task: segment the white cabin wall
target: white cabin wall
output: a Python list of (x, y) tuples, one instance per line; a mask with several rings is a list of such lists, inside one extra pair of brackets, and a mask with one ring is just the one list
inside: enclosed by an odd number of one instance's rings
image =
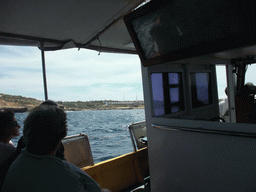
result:
[(154, 162), (154, 156), (155, 154), (152, 150), (157, 143), (155, 142), (157, 142), (154, 138), (154, 133), (151, 128), (152, 121), (152, 117), (151, 119), (153, 112), (151, 106), (152, 100), (151, 102), (150, 92), (151, 88), (150, 87), (150, 78), (148, 75), (148, 68), (141, 65), (142, 76), (143, 86), (144, 97), (145, 115), (146, 125), (147, 129), (147, 133), (148, 143), (147, 142), (148, 149), (148, 153), (150, 170), (151, 184), (151, 191), (155, 191), (154, 186), (158, 185), (156, 184), (154, 178), (156, 177), (155, 173)]
[[(201, 65), (203, 64), (197, 65), (192, 65), (188, 64), (188, 73), (193, 72), (205, 72), (205, 70), (209, 71), (213, 77), (212, 79), (211, 77), (213, 103), (212, 105), (198, 108), (197, 109), (193, 109), (190, 114), (187, 115), (191, 116), (193, 115), (196, 117), (194, 118), (205, 119), (209, 119), (220, 116), (219, 115), (219, 108), (217, 83), (216, 74), (216, 69), (215, 65)], [(189, 90), (189, 94), (191, 93), (191, 89), (190, 91), (191, 86), (188, 86)], [(188, 79), (189, 83), (190, 85), (190, 79)], [(191, 98), (190, 94), (189, 97)], [(184, 116), (181, 117), (184, 118)]]
[[(151, 184), (151, 191), (157, 192), (170, 191), (256, 191), (256, 186), (255, 181), (256, 169), (255, 161), (256, 155), (256, 125), (250, 124), (245, 124), (223, 123), (207, 121), (201, 121), (189, 119), (189, 115), (183, 115), (187, 119), (181, 119), (182, 115), (175, 117), (153, 117), (153, 112), (151, 94), (151, 80), (150, 73), (153, 71), (168, 71), (172, 69), (182, 68), (184, 71), (194, 69), (188, 65), (186, 70), (182, 64), (165, 64), (151, 67), (142, 67), (142, 73), (146, 121), (148, 142), (148, 151), (150, 168)], [(198, 114), (208, 116), (213, 113), (218, 115), (218, 98), (217, 83), (215, 79), (213, 83), (214, 95), (214, 105), (207, 110), (207, 106), (202, 110), (198, 109)], [(255, 138), (251, 137), (236, 136), (221, 134), (224, 132), (230, 132), (243, 133), (255, 135)], [(194, 132), (193, 129), (210, 131), (208, 133)], [(187, 129), (192, 131), (185, 131), (181, 129)], [(202, 64), (201, 68), (206, 68)], [(198, 70), (198, 66), (193, 68)], [(216, 72), (214, 67), (214, 76)]]
[(178, 131), (170, 129), (160, 129), (152, 128), (154, 131), (154, 141), (150, 144), (155, 146), (148, 151), (152, 157), (150, 162), (151, 178), (151, 190), (155, 192), (172, 191), (203, 191), (255, 191), (256, 187), (255, 181), (256, 167), (255, 161), (256, 155), (255, 138), (251, 138), (228, 136), (222, 135), (183, 131)]

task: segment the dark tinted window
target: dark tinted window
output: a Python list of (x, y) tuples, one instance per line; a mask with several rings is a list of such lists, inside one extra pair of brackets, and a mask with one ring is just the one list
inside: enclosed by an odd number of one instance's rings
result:
[(181, 73), (152, 73), (151, 75), (152, 87), (153, 103), (154, 111), (154, 116), (160, 116), (177, 112), (184, 110), (184, 103), (182, 87), (182, 82)]
[(153, 103), (154, 111), (154, 115), (157, 116), (161, 116), (165, 114), (164, 111), (164, 105), (163, 82), (163, 77), (162, 73), (154, 73), (151, 75), (152, 87)]
[(191, 79), (192, 105), (193, 108), (201, 107), (207, 105), (212, 104), (213, 101), (212, 96), (212, 89), (210, 79), (210, 73), (191, 73), (190, 75)]
[(209, 0), (205, 1), (201, 0), (197, 0), (189, 3), (185, 0), (175, 0), (153, 12), (151, 11), (147, 14), (138, 18), (132, 22), (134, 28), (143, 50), (147, 59), (164, 54), (168, 53), (174, 50), (179, 50), (179, 49), (203, 42), (211, 41), (215, 39), (229, 36), (238, 32), (241, 30), (243, 23), (243, 18), (239, 15), (240, 9), (238, 1)]

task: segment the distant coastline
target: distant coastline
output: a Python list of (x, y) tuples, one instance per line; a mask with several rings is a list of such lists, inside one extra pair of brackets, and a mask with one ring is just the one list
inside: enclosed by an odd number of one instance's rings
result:
[(21, 113), (29, 111), (28, 110), (28, 108), (24, 107), (26, 108), (14, 107), (0, 107), (0, 111), (2, 109), (7, 110), (5, 109), (11, 110), (16, 113)]
[[(67, 111), (72, 111), (91, 110), (109, 110), (120, 109), (124, 110), (133, 109), (144, 109), (144, 102), (142, 101), (119, 101), (109, 100), (105, 100), (103, 101), (77, 101), (73, 102), (65, 101), (66, 102), (60, 101), (56, 101), (59, 105), (62, 108)], [(0, 93), (0, 109), (10, 109), (14, 111), (15, 112), (25, 112), (29, 111), (43, 102), (42, 100), (38, 100), (33, 98), (27, 98), (27, 97), (11, 95)]]

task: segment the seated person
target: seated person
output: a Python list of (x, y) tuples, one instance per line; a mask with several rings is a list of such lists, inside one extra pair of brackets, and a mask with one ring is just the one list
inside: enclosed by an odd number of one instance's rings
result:
[[(76, 166), (72, 164), (55, 157), (55, 154), (60, 143), (67, 133), (67, 125), (66, 114), (62, 109), (52, 106), (42, 105), (30, 112), (24, 122), (23, 134), (26, 145), (26, 147), (12, 164), (9, 169), (2, 187), (2, 192), (33, 191), (46, 192), (50, 191), (61, 192), (65, 191), (74, 192), (78, 191), (85, 192), (100, 192), (101, 190), (99, 185), (88, 175)], [(102, 189), (102, 191), (110, 191)]]
[[(228, 97), (226, 97), (222, 99), (223, 100), (219, 102), (219, 113), (221, 118), (225, 118), (223, 117), (228, 116), (229, 105), (228, 102)], [(226, 96), (228, 96), (227, 89), (227, 88), (226, 86), (225, 91)], [(235, 87), (234, 87), (235, 89), (237, 88)]]
[[(19, 155), (20, 153), (21, 155), (21, 150), (26, 147), (23, 136), (19, 139), (17, 149), (15, 154), (13, 156), (13, 158), (12, 156), (13, 162)], [(64, 147), (62, 143), (63, 142), (61, 142), (58, 148), (56, 153), (56, 157), (61, 158), (59, 159), (65, 160), (64, 153)], [(51, 100), (47, 100), (45, 101), (38, 106), (39, 107), (43, 105), (52, 106), (54, 106), (58, 108), (60, 106), (57, 103)]]
[(2, 165), (9, 157), (15, 153), (16, 149), (13, 144), (11, 140), (11, 139), (16, 137), (20, 135), (19, 130), (20, 126), (18, 124), (13, 112), (10, 110), (1, 110), (0, 113), (0, 165)]
[(12, 156), (14, 156), (16, 149), (13, 144), (11, 140), (11, 139), (16, 137), (19, 136), (19, 130), (20, 126), (18, 124), (13, 112), (10, 110), (0, 110), (0, 190), (6, 174), (10, 165), (12, 162)]

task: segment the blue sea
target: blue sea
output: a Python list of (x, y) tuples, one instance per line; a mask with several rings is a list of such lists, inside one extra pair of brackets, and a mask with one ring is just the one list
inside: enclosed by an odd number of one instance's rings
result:
[[(145, 113), (144, 109), (132, 109), (128, 110), (97, 110), (77, 111), (73, 111), (67, 112), (68, 136), (77, 134), (82, 133), (88, 135), (92, 151), (94, 162), (96, 163), (115, 157), (128, 153), (133, 151), (133, 148), (129, 132), (128, 127), (131, 123), (145, 121)], [(23, 128), (23, 122), (29, 113), (16, 113), (15, 116), (17, 120), (21, 127), (20, 130), (20, 136), (16, 138), (11, 139), (16, 147), (18, 141), (22, 134)]]

